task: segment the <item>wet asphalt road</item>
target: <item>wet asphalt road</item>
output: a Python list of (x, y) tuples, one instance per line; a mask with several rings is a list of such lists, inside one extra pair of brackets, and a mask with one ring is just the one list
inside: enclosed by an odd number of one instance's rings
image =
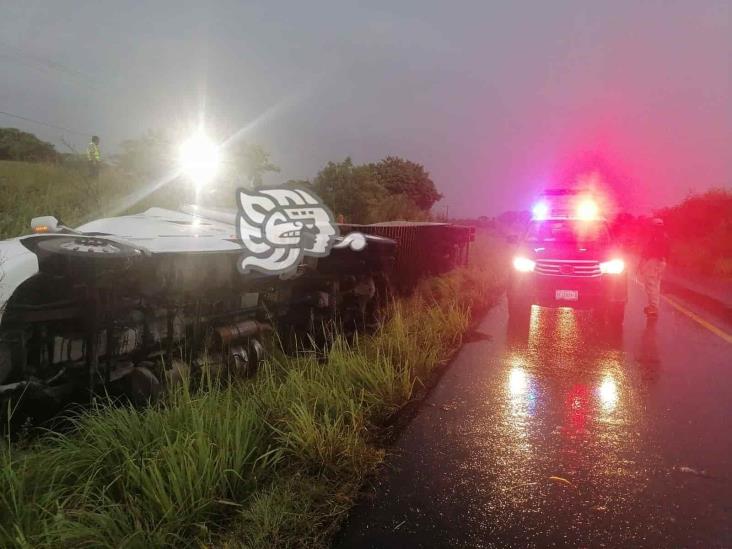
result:
[(505, 302), (491, 311), (477, 329), (490, 337), (467, 343), (409, 425), (403, 430), (371, 495), (355, 509), (335, 545), (345, 547), (732, 547), (732, 345), (664, 303), (657, 323), (647, 324), (642, 313), (642, 295), (634, 283), (622, 333), (613, 333), (588, 312), (534, 308), (526, 328), (508, 323)]

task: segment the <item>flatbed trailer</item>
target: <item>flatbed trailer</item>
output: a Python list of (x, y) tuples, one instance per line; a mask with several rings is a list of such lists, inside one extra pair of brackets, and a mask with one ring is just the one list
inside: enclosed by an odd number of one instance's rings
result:
[(457, 267), (467, 266), (471, 244), (475, 237), (475, 227), (440, 223), (395, 221), (365, 225), (342, 225), (341, 232), (356, 231), (393, 240), (396, 244), (395, 261), (393, 277), (394, 285), (401, 290), (410, 289), (420, 277), (442, 274)]

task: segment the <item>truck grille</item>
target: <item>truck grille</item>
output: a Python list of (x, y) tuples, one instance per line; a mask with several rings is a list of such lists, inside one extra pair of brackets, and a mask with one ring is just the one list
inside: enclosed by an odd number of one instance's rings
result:
[(541, 259), (536, 261), (535, 272), (543, 275), (577, 277), (597, 277), (601, 276), (599, 262), (594, 260), (557, 260)]

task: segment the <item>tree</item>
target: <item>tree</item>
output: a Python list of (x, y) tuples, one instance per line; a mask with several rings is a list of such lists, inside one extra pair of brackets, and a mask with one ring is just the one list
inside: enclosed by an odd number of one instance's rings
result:
[(40, 140), (33, 134), (21, 131), (15, 128), (0, 128), (0, 160), (28, 161), (29, 162), (52, 161), (58, 159), (58, 154), (54, 146), (50, 143)]
[(331, 209), (336, 216), (342, 214), (348, 222), (357, 223), (367, 223), (372, 221), (372, 211), (375, 204), (381, 198), (383, 191), (376, 181), (374, 175), (368, 166), (360, 166), (354, 165), (350, 157), (339, 163), (329, 162), (318, 174), (312, 183), (315, 191), (320, 197)]
[(709, 190), (704, 193), (691, 195), (677, 205), (656, 211), (655, 215), (664, 219), (666, 228), (671, 238), (670, 262), (690, 270), (718, 276), (732, 277), (732, 192), (723, 188)]
[(443, 197), (437, 190), (434, 183), (422, 165), (397, 157), (389, 156), (372, 166), (377, 182), (391, 194), (398, 195), (404, 195), (412, 200), (420, 210), (429, 211), (436, 202)]
[[(178, 162), (177, 142), (166, 132), (158, 130), (148, 132), (140, 138), (128, 140), (121, 143), (122, 151), (114, 157), (118, 166), (127, 172), (146, 179), (157, 178), (170, 173), (176, 169)], [(224, 147), (222, 151), (222, 168), (218, 179), (233, 186), (252, 184), (256, 187), (262, 184), (264, 175), (269, 172), (280, 172), (279, 167), (272, 163), (269, 153), (259, 145), (248, 143), (242, 143), (234, 146)]]
[(525, 229), (531, 219), (531, 212), (527, 211), (505, 211), (498, 216), (496, 220), (500, 228), (505, 231), (511, 232), (520, 232)]
[(354, 165), (350, 157), (339, 163), (330, 162), (317, 175), (312, 184), (316, 192), (332, 210), (335, 215), (343, 214), (348, 222), (357, 223), (368, 223), (391, 220), (423, 220), (429, 218), (429, 209), (442, 196), (436, 191), (435, 186), (422, 166), (409, 161), (394, 157), (388, 157), (377, 163)]
[(262, 185), (264, 175), (268, 173), (280, 173), (280, 168), (272, 162), (270, 153), (257, 144), (244, 143), (233, 148), (225, 150), (224, 156), (228, 158), (228, 172), (232, 179), (244, 181), (237, 182), (237, 185), (242, 184), (246, 185), (249, 184), (256, 188)]
[(124, 140), (120, 146), (122, 151), (113, 158), (118, 167), (128, 174), (144, 180), (154, 180), (162, 177), (173, 170), (177, 161), (172, 140), (166, 132), (160, 130), (154, 131), (148, 130), (141, 138)]
[(222, 153), (222, 169), (214, 186), (204, 195), (199, 197), (199, 203), (225, 207), (232, 207), (237, 189), (242, 187), (247, 188), (257, 188), (263, 186), (264, 176), (268, 173), (278, 173), (281, 169), (271, 161), (269, 152), (257, 144), (241, 143), (235, 146), (225, 147)]
[(428, 210), (421, 209), (411, 198), (404, 194), (397, 194), (395, 195), (389, 195), (375, 202), (372, 208), (370, 217), (372, 222), (396, 220), (422, 221), (426, 221), (430, 219), (430, 214)]

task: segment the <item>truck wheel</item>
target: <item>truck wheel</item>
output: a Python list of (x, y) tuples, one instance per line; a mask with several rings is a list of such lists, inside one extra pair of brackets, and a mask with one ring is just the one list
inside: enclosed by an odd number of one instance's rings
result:
[(137, 257), (141, 255), (141, 251), (128, 245), (109, 240), (102, 237), (88, 236), (81, 235), (70, 237), (57, 237), (39, 241), (38, 248), (47, 252), (63, 255), (81, 258), (95, 257), (114, 258), (122, 258)]

